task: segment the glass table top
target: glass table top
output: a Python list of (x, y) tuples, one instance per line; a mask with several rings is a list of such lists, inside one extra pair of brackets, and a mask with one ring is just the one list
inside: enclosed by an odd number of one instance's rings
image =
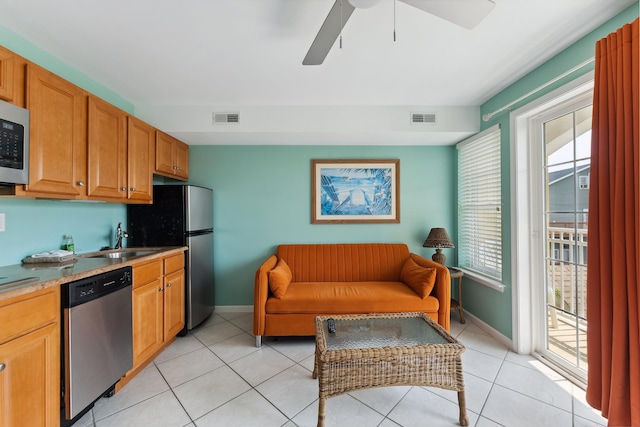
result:
[(329, 333), (326, 319), (322, 323), (327, 349), (332, 350), (364, 348), (375, 348), (391, 346), (412, 346), (434, 344), (447, 344), (452, 342), (443, 336), (423, 319), (419, 317), (402, 317), (396, 318), (335, 319), (336, 333)]

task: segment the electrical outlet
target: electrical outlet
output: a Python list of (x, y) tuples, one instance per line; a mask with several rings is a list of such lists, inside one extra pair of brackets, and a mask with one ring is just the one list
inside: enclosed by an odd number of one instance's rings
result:
[(5, 213), (0, 213), (0, 232), (4, 232), (5, 230)]

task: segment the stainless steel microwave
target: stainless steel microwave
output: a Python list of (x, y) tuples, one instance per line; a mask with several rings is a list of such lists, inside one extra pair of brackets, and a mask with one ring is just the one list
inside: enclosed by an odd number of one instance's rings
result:
[(30, 115), (28, 110), (0, 100), (0, 183), (17, 184), (28, 184), (29, 172), (29, 153)]

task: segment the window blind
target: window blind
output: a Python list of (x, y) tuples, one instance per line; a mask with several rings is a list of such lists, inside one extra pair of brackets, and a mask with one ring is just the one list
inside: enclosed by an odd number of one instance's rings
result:
[(458, 156), (458, 242), (459, 266), (502, 281), (502, 217), (500, 128), (498, 124), (457, 144)]

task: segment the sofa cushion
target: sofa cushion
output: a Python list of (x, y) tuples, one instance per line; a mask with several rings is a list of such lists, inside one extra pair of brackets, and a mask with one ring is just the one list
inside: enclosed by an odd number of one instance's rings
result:
[(292, 278), (292, 272), (287, 264), (281, 257), (277, 262), (275, 268), (268, 272), (269, 280), (269, 287), (274, 296), (279, 299), (284, 296), (290, 283)]
[(269, 298), (266, 303), (266, 312), (271, 314), (282, 313), (350, 314), (408, 312), (437, 312), (439, 308), (439, 300), (432, 296), (423, 299), (404, 283), (400, 282), (291, 282), (286, 293), (281, 299)]
[(284, 259), (290, 267), (293, 275), (292, 282), (352, 282), (375, 281), (400, 281), (400, 272), (405, 261), (411, 256), (407, 245), (399, 243), (373, 243), (349, 244), (282, 244), (278, 246), (277, 254), (279, 258)]
[(427, 297), (431, 292), (435, 284), (436, 278), (436, 269), (434, 268), (423, 267), (417, 264), (413, 259), (409, 258), (404, 264), (399, 278), (410, 287), (422, 298)]

